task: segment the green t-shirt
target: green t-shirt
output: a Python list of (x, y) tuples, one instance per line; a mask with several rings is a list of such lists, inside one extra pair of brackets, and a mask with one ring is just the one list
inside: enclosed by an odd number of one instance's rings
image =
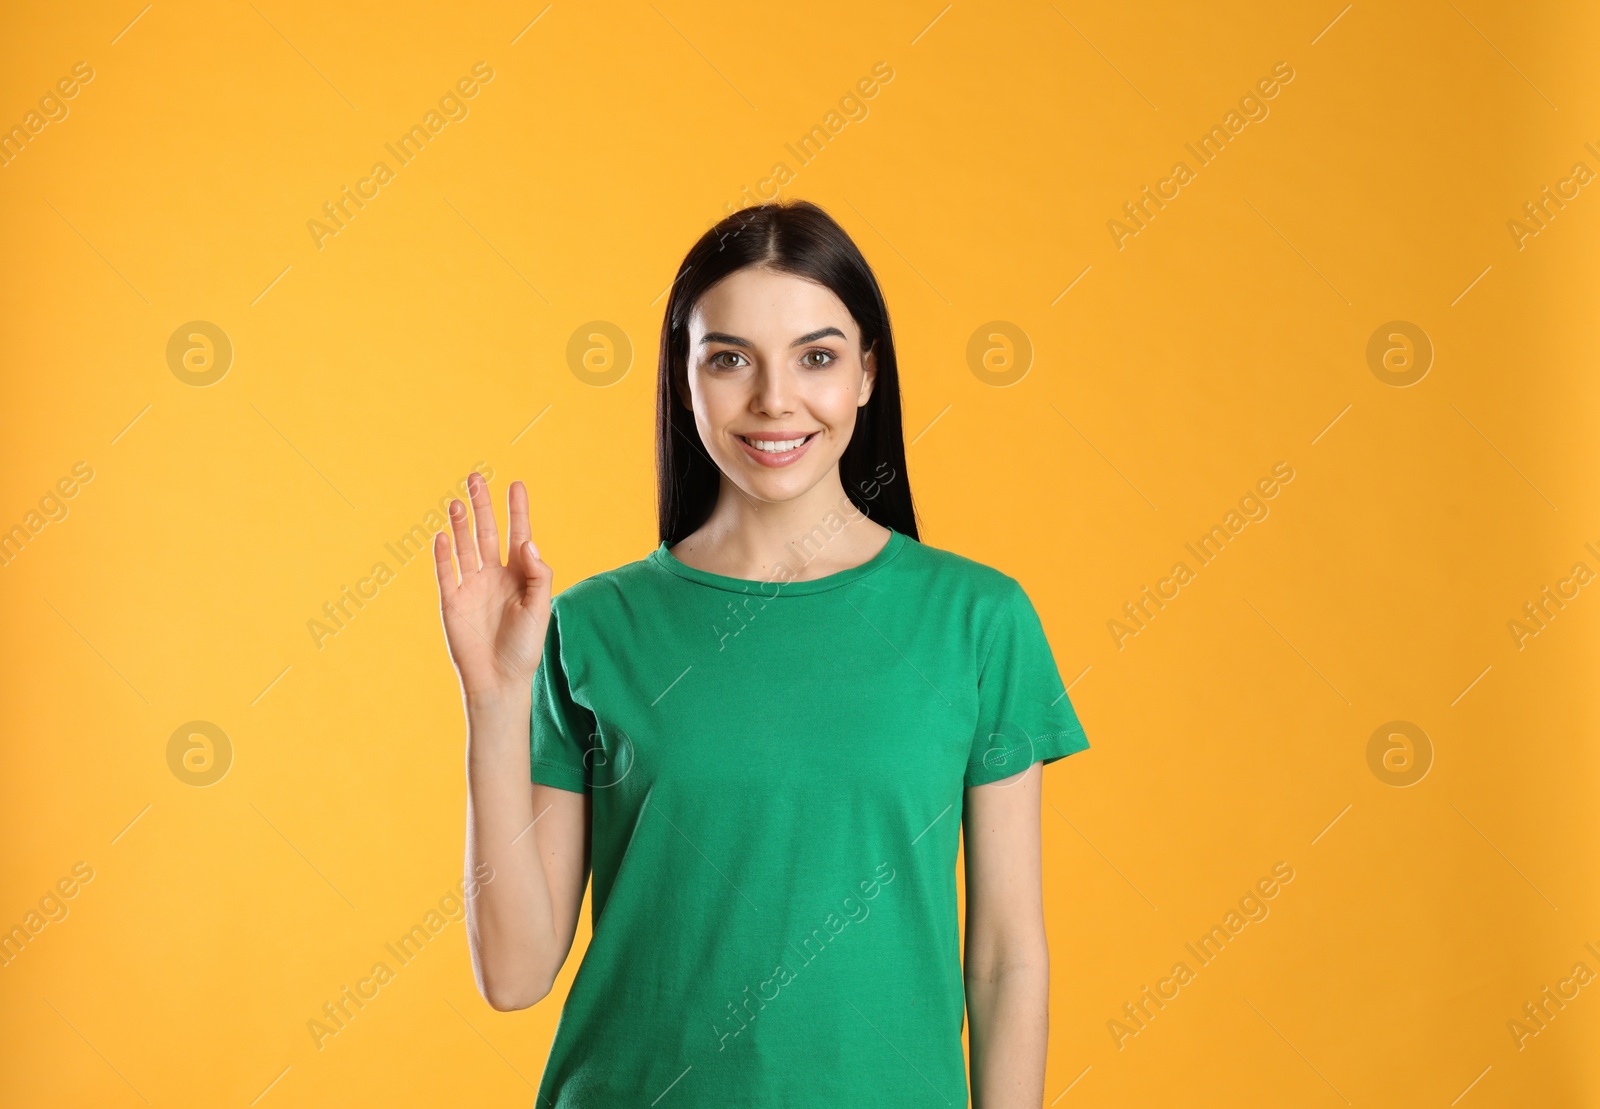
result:
[(623, 1105), (674, 1109), (966, 1107), (969, 1098), (962, 1035), (965, 1010), (955, 875), (964, 790), (1088, 748), (1035, 610), (1018, 582), (995, 569), (896, 533), (867, 563), (814, 580), (748, 581), (691, 568), (661, 546), (645, 558), (579, 582), (555, 597), (532, 704), (531, 775), (535, 782), (592, 794), (592, 936), (565, 1002), (538, 1092), (538, 1109), (611, 1109)]

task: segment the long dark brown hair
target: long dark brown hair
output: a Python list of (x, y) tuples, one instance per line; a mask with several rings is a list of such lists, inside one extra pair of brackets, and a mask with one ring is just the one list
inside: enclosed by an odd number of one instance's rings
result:
[(876, 378), (871, 397), (858, 411), (855, 428), (839, 463), (844, 490), (858, 509), (881, 524), (916, 540), (919, 536), (906, 465), (897, 364), (888, 310), (874, 274), (852, 239), (824, 209), (808, 201), (793, 200), (757, 205), (731, 214), (703, 234), (681, 263), (665, 309), (659, 349), (657, 428), (658, 524), (660, 540), (673, 546), (704, 523), (715, 505), (721, 474), (700, 440), (692, 412), (681, 403), (673, 384), (686, 378), (689, 316), (701, 296), (718, 281), (744, 267), (757, 265), (813, 281), (835, 292), (860, 328), (862, 352), (876, 350)]

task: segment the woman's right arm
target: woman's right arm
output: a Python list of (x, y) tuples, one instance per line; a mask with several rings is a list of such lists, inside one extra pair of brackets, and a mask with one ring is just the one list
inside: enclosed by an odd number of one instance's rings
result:
[(531, 782), (529, 735), (532, 688), (549, 620), (552, 574), (531, 542), (526, 489), (514, 481), (508, 493), (509, 540), (507, 565), (500, 564), (499, 541), (486, 483), (476, 471), (467, 477), (474, 526), (469, 528), (466, 507), (454, 499), (448, 508), (456, 558), (452, 564), (450, 539), (442, 532), (435, 536), (434, 548), (443, 622), (451, 657), (461, 682), (467, 726), (467, 783), (466, 872), (477, 893), (465, 901), (469, 946), (478, 987), (492, 1008), (503, 1011), (527, 1008), (548, 994), (571, 949), (589, 871), (589, 796)]

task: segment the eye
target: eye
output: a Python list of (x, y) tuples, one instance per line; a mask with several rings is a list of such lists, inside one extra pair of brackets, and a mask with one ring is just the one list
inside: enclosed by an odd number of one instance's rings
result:
[(724, 356), (739, 358), (744, 357), (737, 352), (732, 350), (725, 350), (712, 355), (708, 360), (708, 364), (713, 367), (720, 369), (728, 369), (737, 368), (736, 366), (720, 361)]
[[(821, 348), (817, 348), (806, 352), (802, 357), (802, 364), (814, 368), (822, 368), (837, 360), (837, 356), (831, 351)], [(806, 361), (814, 355), (824, 356), (825, 361)]]

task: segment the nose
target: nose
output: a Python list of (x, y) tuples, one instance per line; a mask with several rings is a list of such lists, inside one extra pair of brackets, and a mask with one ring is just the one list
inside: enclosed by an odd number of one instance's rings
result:
[(755, 393), (752, 399), (752, 409), (770, 418), (780, 418), (792, 415), (794, 411), (795, 384), (790, 369), (782, 364), (781, 359), (769, 359), (754, 377)]

